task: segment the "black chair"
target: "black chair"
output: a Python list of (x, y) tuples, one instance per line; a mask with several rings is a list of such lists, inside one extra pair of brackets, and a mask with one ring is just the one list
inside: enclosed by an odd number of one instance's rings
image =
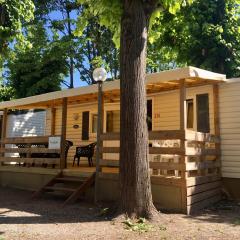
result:
[(73, 167), (75, 163), (76, 158), (78, 161), (78, 165), (77, 163), (78, 167), (80, 162), (80, 157), (87, 157), (88, 159), (88, 160), (89, 167), (93, 166), (93, 163), (92, 158), (94, 154), (94, 150), (97, 143), (96, 142), (89, 144), (90, 145), (76, 147), (76, 152), (74, 156), (73, 163)]

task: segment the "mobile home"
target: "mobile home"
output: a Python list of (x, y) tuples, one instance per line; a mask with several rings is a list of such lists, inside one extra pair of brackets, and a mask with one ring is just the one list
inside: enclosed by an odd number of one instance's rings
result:
[[(221, 197), (222, 178), (225, 185), (234, 196), (239, 196), (236, 189), (230, 187), (240, 176), (240, 169), (238, 143), (240, 139), (240, 125), (237, 120), (239, 114), (237, 101), (238, 96), (236, 87), (240, 87), (240, 83), (236, 80), (227, 80), (225, 75), (215, 73), (192, 67), (186, 67), (147, 75), (146, 83), (147, 95), (147, 119), (149, 134), (149, 162), (151, 177), (153, 199), (157, 207), (188, 213), (218, 201)], [(0, 184), (4, 186), (12, 186), (32, 190), (36, 190), (47, 183), (60, 172), (65, 176), (88, 177), (96, 171), (95, 167), (89, 167), (85, 158), (81, 159), (79, 166), (73, 166), (73, 159), (76, 152), (76, 147), (96, 142), (97, 122), (97, 85), (92, 85), (79, 88), (66, 90), (0, 103), (0, 108), (3, 112), (0, 166)], [(101, 135), (102, 142), (99, 178), (99, 200), (116, 200), (119, 194), (118, 184), (120, 114), (120, 87), (119, 80), (103, 83), (104, 106), (103, 110), (103, 131)], [(8, 111), (20, 109), (44, 109), (46, 113), (44, 134), (32, 137), (17, 137), (13, 138), (7, 134), (6, 130), (9, 116)], [(49, 148), (49, 137), (61, 137), (61, 147), (55, 149)], [(60, 157), (33, 157), (32, 153), (58, 153)], [(62, 144), (66, 139), (74, 143), (68, 152), (67, 157)], [(27, 148), (11, 147), (7, 144), (27, 144)], [(9, 157), (6, 153), (19, 153), (18, 157)], [(42, 163), (48, 163), (47, 167), (42, 167)], [(21, 153), (26, 153), (25, 157), (21, 157)], [(42, 143), (41, 147), (35, 143)], [(54, 162), (55, 168), (51, 168)], [(222, 154), (222, 164), (220, 159)]]

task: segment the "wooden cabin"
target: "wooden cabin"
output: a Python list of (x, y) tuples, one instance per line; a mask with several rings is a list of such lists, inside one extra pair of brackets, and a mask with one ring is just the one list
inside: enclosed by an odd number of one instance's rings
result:
[[(187, 213), (191, 213), (210, 204), (218, 201), (221, 197), (220, 127), (219, 122), (219, 85), (224, 85), (226, 81), (226, 76), (193, 67), (186, 68), (160, 72), (147, 75), (146, 83), (147, 95), (147, 120), (149, 132), (149, 159), (153, 199), (156, 206), (160, 209), (165, 209)], [(77, 146), (87, 145), (96, 141), (97, 123), (97, 85), (89, 86), (49, 93), (0, 103), (0, 108), (3, 112), (2, 120), (0, 170), (0, 185), (9, 186), (32, 190), (41, 188), (60, 172), (66, 176), (79, 177), (87, 177), (96, 171), (95, 162), (93, 167), (89, 167), (86, 159), (82, 158), (79, 166), (72, 166), (73, 160)], [(119, 195), (118, 181), (120, 116), (120, 103), (119, 99), (120, 89), (119, 80), (103, 83), (104, 106), (103, 110), (103, 132), (101, 136), (101, 153), (98, 190), (98, 200), (116, 200)], [(24, 109), (46, 109), (45, 135), (40, 136), (10, 138), (6, 133), (9, 111)], [(57, 153), (59, 157), (51, 158), (45, 157), (40, 158), (33, 157), (32, 153)], [(55, 148), (49, 147), (49, 137), (57, 137), (61, 139), (60, 146)], [(70, 140), (74, 144), (70, 148), (66, 158), (64, 150), (64, 140)], [(91, 196), (93, 192), (89, 190), (87, 195)], [(23, 148), (15, 146), (25, 144)]]

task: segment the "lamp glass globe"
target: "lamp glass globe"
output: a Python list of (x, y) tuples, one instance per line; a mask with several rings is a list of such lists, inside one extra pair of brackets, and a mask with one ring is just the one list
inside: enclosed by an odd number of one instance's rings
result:
[(107, 78), (107, 73), (105, 69), (103, 68), (96, 68), (93, 72), (93, 79), (97, 82), (104, 82)]

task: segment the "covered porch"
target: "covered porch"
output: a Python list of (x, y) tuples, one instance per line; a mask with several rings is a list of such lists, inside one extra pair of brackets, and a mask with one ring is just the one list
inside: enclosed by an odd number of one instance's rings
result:
[[(218, 102), (218, 84), (225, 80), (225, 76), (207, 71), (191, 67), (179, 69), (148, 75), (146, 82), (147, 96), (151, 97), (160, 94), (176, 93), (177, 111), (177, 128), (166, 129), (166, 127), (158, 128), (156, 123), (149, 131), (149, 161), (154, 202), (160, 208), (165, 208), (188, 213), (208, 205), (220, 199), (220, 181), (221, 177), (220, 168), (220, 140)], [(28, 184), (30, 189), (34, 189), (48, 181), (51, 177), (62, 171), (67, 176), (89, 176), (96, 171), (96, 161), (93, 167), (89, 167), (86, 161), (82, 161), (80, 166), (71, 166), (76, 146), (83, 145), (96, 141), (96, 135), (93, 129), (93, 121), (88, 118), (89, 125), (84, 127), (83, 114), (90, 108), (97, 108), (97, 86), (93, 85), (85, 87), (45, 94), (37, 96), (0, 103), (0, 108), (3, 112), (2, 124), (0, 168), (0, 184), (15, 185), (23, 188), (27, 175), (36, 179), (34, 185)], [(119, 132), (107, 132), (106, 122), (103, 118), (102, 125), (101, 143), (99, 163), (100, 167), (98, 175), (100, 183), (99, 200), (114, 200), (118, 199), (119, 145)], [(46, 126), (47, 130), (45, 136), (33, 136), (9, 138), (6, 133), (8, 111), (19, 109), (45, 109), (48, 113), (48, 118)], [(212, 95), (212, 99), (209, 103), (212, 110), (211, 131), (203, 133), (188, 128), (187, 90), (192, 88), (197, 89), (203, 86), (207, 86)], [(103, 84), (103, 92), (104, 106), (102, 110), (105, 120), (107, 116), (105, 108), (110, 109), (119, 109), (119, 80)], [(60, 139), (60, 148), (49, 148), (49, 137), (56, 137)], [(161, 114), (157, 113), (156, 108), (152, 108), (152, 115), (156, 117), (155, 121), (161, 121)], [(73, 145), (67, 153), (65, 146), (66, 140), (72, 141)], [(82, 128), (81, 137), (75, 137), (75, 132)], [(83, 133), (86, 128), (88, 139)], [(78, 107), (82, 110), (76, 111), (74, 107)], [(83, 113), (81, 119), (79, 112)], [(15, 184), (20, 181), (21, 185)]]

